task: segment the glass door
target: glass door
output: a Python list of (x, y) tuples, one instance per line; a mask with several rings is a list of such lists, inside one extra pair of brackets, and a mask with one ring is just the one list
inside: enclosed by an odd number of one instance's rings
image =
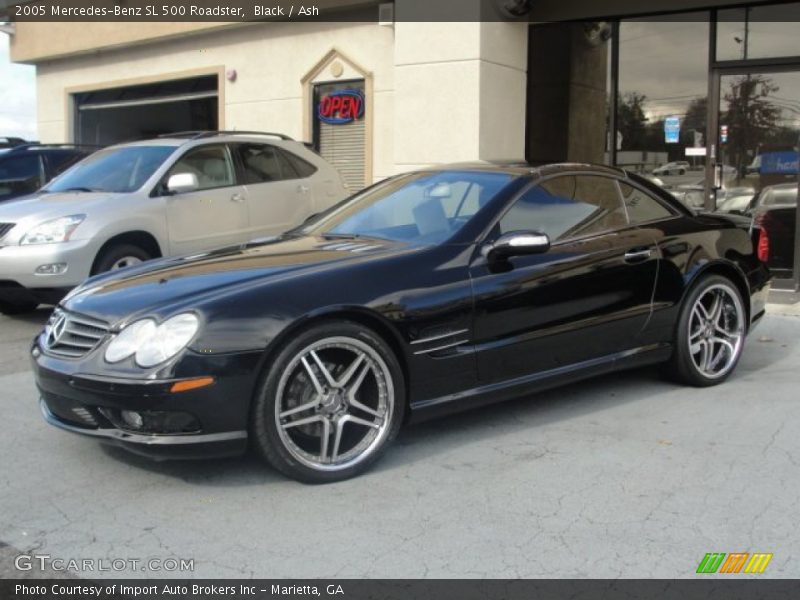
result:
[(706, 208), (722, 212), (751, 216), (761, 222), (768, 233), (769, 244), (760, 250), (777, 278), (793, 280), (795, 287), (798, 282), (798, 270), (793, 267), (800, 262), (800, 247), (796, 242), (798, 185), (800, 178), (800, 162), (797, 157), (800, 146), (800, 70), (785, 67), (735, 68), (716, 69), (714, 73), (711, 104), (717, 108), (710, 114), (708, 136), (712, 143), (708, 155)]

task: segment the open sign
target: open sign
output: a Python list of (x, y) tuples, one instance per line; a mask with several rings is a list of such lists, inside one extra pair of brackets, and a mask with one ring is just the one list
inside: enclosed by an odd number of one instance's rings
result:
[(346, 124), (363, 117), (364, 113), (364, 98), (363, 94), (360, 90), (350, 89), (344, 89), (335, 91), (321, 98), (319, 102), (317, 111), (319, 119), (324, 122), (330, 124)]

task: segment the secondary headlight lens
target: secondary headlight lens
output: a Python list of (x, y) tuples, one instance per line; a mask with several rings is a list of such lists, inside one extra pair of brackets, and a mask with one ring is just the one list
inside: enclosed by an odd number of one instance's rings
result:
[(194, 314), (184, 313), (171, 318), (157, 326), (152, 319), (146, 319), (135, 322), (125, 328), (108, 346), (105, 356), (106, 361), (113, 363), (135, 355), (135, 360), (138, 365), (145, 368), (151, 367), (167, 361), (188, 345), (199, 329), (199, 319)]
[(195, 314), (185, 313), (171, 318), (159, 326), (156, 331), (142, 346), (136, 353), (135, 359), (138, 365), (144, 367), (150, 367), (164, 362), (182, 350), (193, 338), (199, 327), (199, 322)]
[(59, 243), (68, 241), (75, 230), (85, 218), (85, 215), (71, 215), (41, 223), (26, 233), (20, 242), (21, 245)]
[(133, 323), (126, 327), (109, 345), (106, 350), (105, 359), (107, 362), (114, 363), (119, 362), (135, 354), (138, 349), (142, 347), (144, 343), (155, 335), (157, 328), (156, 322), (150, 319), (145, 319)]

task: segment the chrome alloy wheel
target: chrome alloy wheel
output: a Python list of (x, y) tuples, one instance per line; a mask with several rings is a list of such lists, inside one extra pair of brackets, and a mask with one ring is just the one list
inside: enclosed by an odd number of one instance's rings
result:
[(383, 359), (372, 347), (358, 339), (347, 337), (329, 337), (314, 342), (298, 353), (287, 366), (278, 384), (275, 416), (278, 433), (284, 446), (295, 459), (314, 470), (333, 471), (349, 468), (363, 461), (379, 448), (388, 434), (395, 401), (391, 372)]
[(741, 351), (744, 338), (744, 329), (745, 311), (738, 293), (726, 284), (715, 284), (706, 289), (698, 298), (693, 306), (688, 325), (689, 352), (695, 367), (704, 376), (711, 379), (716, 379), (724, 376), (733, 368)]
[(143, 261), (139, 258), (135, 256), (125, 256), (115, 261), (111, 267), (111, 271), (122, 269), (124, 268), (141, 264)]

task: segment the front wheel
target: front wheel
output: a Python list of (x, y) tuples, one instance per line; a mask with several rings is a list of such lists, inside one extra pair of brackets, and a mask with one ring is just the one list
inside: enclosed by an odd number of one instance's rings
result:
[(746, 313), (741, 294), (735, 285), (725, 277), (714, 275), (704, 278), (691, 290), (681, 310), (675, 341), (675, 348), (670, 365), (673, 376), (682, 383), (702, 387), (719, 384), (730, 376), (737, 364), (742, 352), (746, 329)]
[(381, 338), (365, 326), (345, 321), (335, 321), (305, 331), (286, 344), (271, 363), (255, 400), (251, 418), (252, 439), (261, 455), (278, 470), (292, 478), (309, 483), (323, 483), (343, 480), (361, 473), (377, 460), (398, 433), (405, 409), (405, 387), (402, 371), (393, 352)]

